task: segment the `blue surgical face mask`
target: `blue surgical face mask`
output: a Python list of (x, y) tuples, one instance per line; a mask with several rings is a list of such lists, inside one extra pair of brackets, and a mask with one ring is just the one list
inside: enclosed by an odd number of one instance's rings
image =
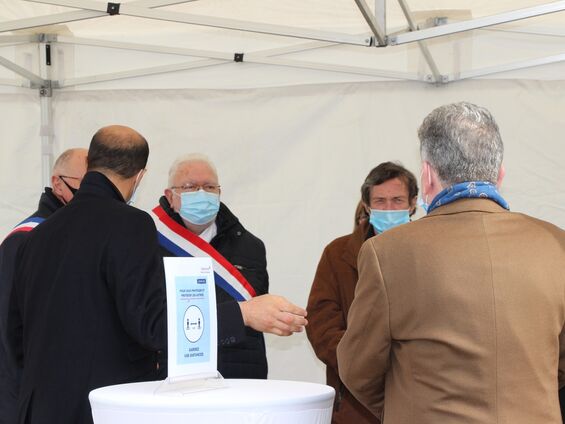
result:
[(371, 209), (370, 217), (369, 220), (378, 234), (402, 224), (408, 223), (410, 221), (409, 214), (409, 210), (379, 210)]
[[(428, 213), (429, 205), (420, 195), (417, 200), (417, 205), (423, 209), (426, 214)], [(426, 197), (427, 199), (427, 196)]]
[(201, 190), (194, 192), (186, 192), (181, 194), (181, 205), (179, 213), (182, 218), (193, 224), (198, 225), (206, 224), (214, 220), (219, 210), (220, 202), (218, 194), (207, 192), (201, 189)]

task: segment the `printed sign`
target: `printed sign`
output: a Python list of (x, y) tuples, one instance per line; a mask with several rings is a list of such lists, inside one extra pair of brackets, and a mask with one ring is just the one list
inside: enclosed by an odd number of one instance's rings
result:
[(214, 275), (211, 258), (168, 257), (164, 259), (167, 295), (168, 349), (168, 376), (171, 381), (184, 379), (214, 377), (217, 375), (217, 322)]

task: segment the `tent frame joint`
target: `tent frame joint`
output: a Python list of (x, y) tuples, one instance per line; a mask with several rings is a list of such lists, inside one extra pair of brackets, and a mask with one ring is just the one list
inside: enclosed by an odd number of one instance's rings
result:
[(42, 97), (52, 97), (53, 93), (53, 88), (55, 88), (57, 84), (50, 80), (45, 80), (43, 84), (39, 86), (35, 86), (35, 84), (31, 84), (31, 88), (37, 88), (39, 91), (39, 96)]

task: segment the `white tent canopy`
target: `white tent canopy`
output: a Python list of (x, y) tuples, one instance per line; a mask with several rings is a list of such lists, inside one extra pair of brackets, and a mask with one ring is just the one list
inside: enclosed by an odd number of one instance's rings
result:
[[(149, 171), (141, 187), (139, 207), (146, 210), (155, 205), (166, 184), (168, 168), (176, 156), (193, 151), (206, 152), (217, 164), (223, 189), (222, 198), (247, 227), (266, 242), (272, 291), (304, 306), (321, 251), (329, 241), (350, 231), (361, 182), (372, 167), (385, 160), (400, 161), (418, 175), (419, 165), (416, 130), (423, 117), (436, 105), (465, 99), (488, 107), (497, 118), (503, 134), (507, 175), (502, 192), (513, 208), (564, 226), (565, 194), (559, 188), (565, 174), (561, 161), (565, 153), (560, 140), (565, 132), (565, 11), (565, 0), (552, 3), (530, 0), (501, 1), (379, 0), (373, 5), (360, 0), (277, 0), (207, 0), (187, 1), (138, 0), (121, 3), (118, 15), (107, 14), (108, 3), (88, 0), (50, 0), (51, 5), (15, 0), (0, 0), (0, 113), (2, 117), (0, 230), (3, 234), (35, 209), (38, 196), (48, 179), (52, 159), (68, 147), (86, 146), (98, 127), (117, 122), (134, 127), (147, 137), (151, 149)], [(323, 381), (323, 371), (303, 335), (289, 338), (268, 338), (270, 377)]]

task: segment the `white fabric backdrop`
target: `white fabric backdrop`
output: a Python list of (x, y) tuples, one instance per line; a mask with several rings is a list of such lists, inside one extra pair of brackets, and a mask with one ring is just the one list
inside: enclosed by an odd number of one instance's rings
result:
[[(563, 136), (565, 132), (565, 81), (491, 81), (483, 80), (462, 82), (439, 87), (417, 83), (389, 82), (333, 84), (242, 90), (154, 90), (76, 91), (56, 92), (53, 98), (54, 112), (55, 156), (68, 147), (87, 146), (93, 133), (101, 126), (116, 123), (133, 126), (148, 138), (151, 151), (147, 174), (140, 189), (138, 206), (146, 210), (154, 206), (166, 185), (168, 168), (177, 155), (196, 151), (206, 153), (214, 160), (219, 170), (223, 200), (249, 229), (266, 243), (272, 293), (284, 295), (298, 304), (305, 305), (318, 260), (325, 245), (334, 238), (350, 232), (361, 183), (372, 167), (385, 160), (399, 160), (419, 177), (417, 129), (425, 115), (434, 107), (452, 101), (467, 100), (488, 107), (497, 119), (505, 142), (505, 161), (507, 175), (502, 192), (514, 211), (522, 211), (565, 227), (565, 191), (560, 185), (565, 178)], [(34, 210), (41, 188), (38, 97), (23, 91), (19, 93), (0, 96), (0, 111), (2, 118), (0, 153), (2, 200), (0, 207), (0, 233), (5, 234), (16, 223)], [(271, 378), (324, 382), (323, 366), (316, 360), (304, 334), (287, 338), (267, 337)]]

